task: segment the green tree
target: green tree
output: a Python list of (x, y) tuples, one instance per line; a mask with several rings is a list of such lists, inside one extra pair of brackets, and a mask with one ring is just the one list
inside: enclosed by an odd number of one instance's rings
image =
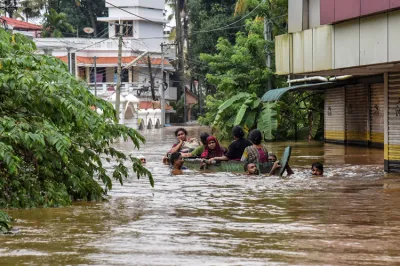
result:
[(4, 212), (0, 211), (0, 234), (5, 234), (9, 232), (12, 228), (11, 224), (12, 220), (12, 218), (8, 216), (9, 215)]
[[(114, 149), (112, 145), (115, 140), (132, 141), (137, 148), (144, 139), (137, 131), (117, 123), (116, 115), (112, 105), (94, 96), (87, 90), (87, 86), (69, 73), (65, 64), (55, 57), (35, 54), (35, 44), (20, 34), (13, 35), (0, 29), (0, 81), (0, 208), (21, 207), (61, 206), (70, 204), (72, 200), (101, 200), (106, 192), (112, 188), (112, 178), (122, 182), (129, 175), (128, 162), (138, 177), (148, 175), (153, 186), (152, 175), (133, 157)], [(106, 160), (113, 165), (113, 170), (107, 170), (103, 164)], [(103, 111), (101, 116), (91, 109), (94, 105)], [(98, 179), (104, 186), (99, 185)]]
[(67, 15), (64, 13), (59, 13), (54, 9), (50, 9), (48, 13), (44, 15), (45, 17), (45, 22), (43, 26), (43, 36), (46, 37), (63, 37), (65, 32), (69, 32), (73, 33), (75, 31), (72, 25), (67, 22)]

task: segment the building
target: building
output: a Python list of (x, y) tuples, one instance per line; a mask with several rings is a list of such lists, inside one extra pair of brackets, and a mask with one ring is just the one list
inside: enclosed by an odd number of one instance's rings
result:
[[(309, 90), (317, 89), (325, 91), (325, 140), (339, 143), (378, 146), (384, 147), (384, 156), (385, 172), (400, 172), (400, 48), (400, 36), (397, 32), (400, 28), (400, 0), (289, 0), (288, 34), (277, 36), (275, 40), (276, 65), (277, 73), (281, 75), (288, 75), (289, 83), (294, 79), (305, 81), (317, 80), (324, 81), (308, 86)], [(295, 91), (297, 87), (302, 86), (292, 86)]]
[(144, 101), (152, 100), (150, 86), (150, 72), (154, 79), (154, 85), (157, 99), (159, 98), (163, 77), (168, 85), (164, 95), (167, 101), (177, 101), (177, 88), (172, 86), (169, 75), (175, 71), (171, 63), (174, 47), (170, 46), (165, 50), (164, 73), (161, 72), (162, 55), (161, 50), (161, 44), (169, 41), (164, 35), (164, 26), (166, 22), (164, 18), (164, 0), (108, 0), (108, 17), (102, 17), (97, 19), (108, 24), (108, 38), (96, 38), (90, 34), (85, 38), (35, 38), (36, 46), (44, 53), (51, 54), (59, 58), (70, 66), (70, 71), (83, 80), (87, 81), (93, 92), (102, 97), (107, 98), (115, 89), (117, 79), (118, 53), (119, 45), (118, 34), (121, 28), (123, 35), (122, 58), (122, 89), (123, 93), (133, 92), (140, 99)]
[(40, 34), (42, 30), (42, 26), (22, 21), (3, 16), (1, 16), (0, 19), (3, 28), (6, 29), (11, 30), (16, 33), (20, 33), (30, 38), (34, 38), (40, 35)]

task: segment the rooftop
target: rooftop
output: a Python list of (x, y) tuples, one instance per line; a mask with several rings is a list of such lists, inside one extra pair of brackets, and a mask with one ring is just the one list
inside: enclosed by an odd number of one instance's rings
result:
[(3, 23), (4, 20), (7, 24), (8, 25), (12, 26), (14, 30), (25, 31), (40, 31), (42, 30), (42, 26), (14, 19), (2, 16), (1, 15), (0, 19)]

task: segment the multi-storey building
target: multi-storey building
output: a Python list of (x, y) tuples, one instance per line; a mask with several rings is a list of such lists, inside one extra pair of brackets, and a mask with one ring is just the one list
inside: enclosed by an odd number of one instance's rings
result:
[[(177, 100), (177, 89), (173, 86), (169, 78), (174, 69), (170, 62), (173, 58), (174, 47), (165, 48), (164, 73), (161, 73), (161, 44), (169, 41), (164, 34), (164, 26), (167, 22), (164, 18), (164, 0), (107, 0), (107, 5), (109, 17), (101, 17), (97, 20), (108, 24), (108, 37), (98, 38), (91, 34), (87, 36), (71, 38), (35, 38), (36, 46), (45, 53), (50, 53), (70, 65), (70, 70), (78, 77), (87, 81), (94, 91), (95, 80), (97, 84), (97, 91), (99, 95), (108, 95), (108, 91), (112, 91), (115, 86), (117, 78), (118, 52), (118, 37), (121, 26), (123, 35), (122, 58), (122, 89), (132, 91), (144, 100), (149, 100), (150, 94), (150, 73), (148, 59), (149, 57), (157, 96), (164, 77), (169, 86), (165, 93), (166, 100)], [(93, 66), (96, 59), (96, 74)]]
[[(384, 147), (385, 171), (400, 171), (400, 34), (400, 0), (289, 0), (288, 34), (277, 36), (275, 41), (276, 53), (276, 67), (278, 75), (289, 75), (289, 84), (293, 78), (301, 81), (314, 80), (329, 81), (310, 85), (309, 90), (317, 89), (325, 91), (325, 140), (347, 144), (371, 145)], [(292, 87), (295, 91), (297, 86)]]

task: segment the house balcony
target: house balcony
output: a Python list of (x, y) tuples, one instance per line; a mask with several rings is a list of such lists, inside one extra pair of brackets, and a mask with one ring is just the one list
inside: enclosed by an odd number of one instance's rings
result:
[[(126, 82), (121, 83), (121, 96), (125, 96), (129, 94), (133, 94), (140, 99), (146, 101), (150, 100), (152, 97), (150, 85), (142, 82), (131, 82), (133, 83)], [(88, 83), (90, 92), (97, 95), (97, 96), (106, 100), (113, 94), (115, 93), (116, 85), (118, 84), (111, 82), (102, 82), (97, 84), (93, 83)], [(166, 100), (171, 101), (177, 101), (177, 88), (169, 86), (164, 92)], [(156, 97), (160, 98), (160, 85), (156, 84), (155, 91)]]

